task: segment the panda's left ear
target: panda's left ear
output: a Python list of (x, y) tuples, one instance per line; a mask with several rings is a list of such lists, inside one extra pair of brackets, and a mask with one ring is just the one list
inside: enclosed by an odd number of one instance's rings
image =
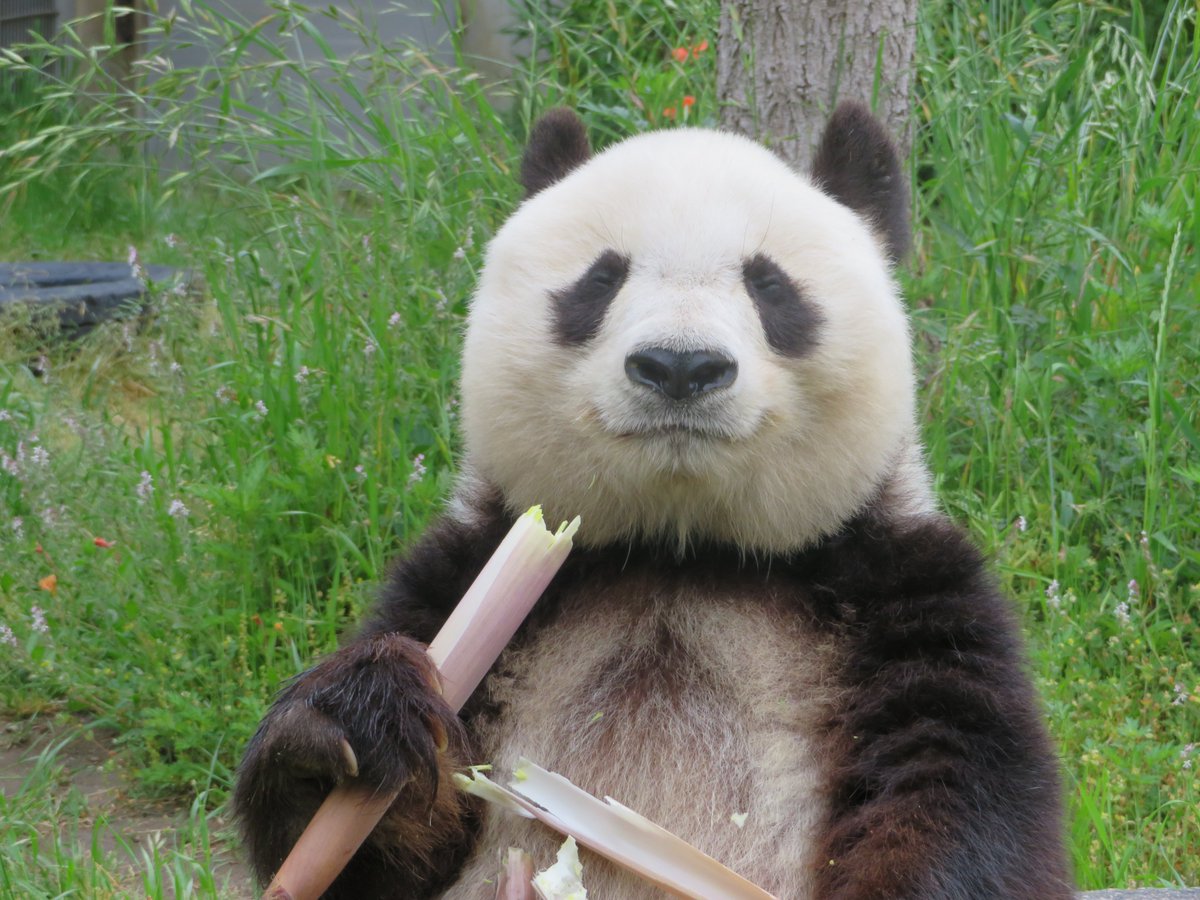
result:
[(556, 108), (547, 112), (538, 119), (531, 130), (529, 142), (522, 158), (520, 175), (527, 199), (561, 179), (572, 170), (587, 161), (592, 156), (584, 125), (577, 115), (570, 109)]
[(835, 110), (826, 126), (813, 162), (812, 175), (818, 186), (837, 200), (867, 218), (884, 241), (891, 260), (896, 263), (905, 256), (910, 246), (909, 195), (896, 149), (886, 130), (863, 104), (843, 101)]

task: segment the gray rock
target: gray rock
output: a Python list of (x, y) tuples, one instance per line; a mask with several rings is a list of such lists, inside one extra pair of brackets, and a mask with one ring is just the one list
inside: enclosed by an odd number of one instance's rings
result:
[[(108, 319), (137, 316), (145, 312), (146, 286), (142, 280), (134, 278), (131, 266), (124, 263), (27, 262), (23, 263), (0, 263), (0, 314), (11, 308), (26, 307), (36, 314), (44, 312), (56, 315), (62, 328), (81, 333)], [(172, 268), (146, 265), (143, 269), (146, 278), (158, 284), (186, 282), (189, 276)]]

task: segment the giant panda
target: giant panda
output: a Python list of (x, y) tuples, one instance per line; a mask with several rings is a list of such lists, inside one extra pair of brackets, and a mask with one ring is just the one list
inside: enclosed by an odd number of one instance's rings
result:
[[(520, 169), (526, 197), (491, 242), (470, 311), (462, 356), (462, 476), (445, 512), (397, 566), (359, 634), (283, 690), (248, 746), (235, 789), (235, 806), (257, 875), (269, 880), (328, 790), (346, 776), (401, 793), (391, 810), (330, 891), (333, 897), (492, 898), (502, 850), (517, 845), (548, 865), (561, 838), (539, 824), (478, 806), (451, 787), (451, 773), (476, 762), (509, 771), (521, 755), (647, 815), (783, 900), (814, 898), (1068, 898), (1071, 894), (1062, 843), (1058, 776), (1008, 602), (997, 592), (980, 554), (935, 505), (918, 438), (909, 327), (892, 272), (908, 246), (907, 192), (896, 152), (883, 128), (862, 105), (841, 104), (828, 121), (810, 174), (799, 174), (757, 143), (731, 133), (687, 128), (637, 135), (593, 156), (581, 121), (569, 110), (552, 110), (535, 125)], [(550, 521), (582, 516), (575, 551), (460, 716), (442, 702), (423, 651), (519, 513), (538, 502)], [(662, 895), (633, 875), (585, 852), (585, 884), (598, 900), (634, 900)]]

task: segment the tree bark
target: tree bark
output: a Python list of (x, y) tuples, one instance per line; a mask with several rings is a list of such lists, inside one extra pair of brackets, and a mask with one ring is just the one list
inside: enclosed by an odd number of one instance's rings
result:
[(718, 44), (718, 95), (722, 104), (721, 125), (766, 142), (801, 171), (807, 171), (826, 119), (840, 99), (867, 102), (892, 134), (903, 157), (911, 147), (909, 111), (917, 0), (723, 0)]

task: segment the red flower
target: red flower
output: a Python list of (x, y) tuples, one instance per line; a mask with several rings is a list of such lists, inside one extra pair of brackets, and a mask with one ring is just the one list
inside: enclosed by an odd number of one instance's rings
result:
[(115, 542), (111, 542), (101, 537), (97, 536), (93, 540), (94, 545), (99, 548), (106, 549), (110, 549), (115, 546)]
[(677, 47), (672, 52), (672, 56), (676, 62), (682, 63), (686, 61), (688, 57), (688, 49), (685, 47)]
[(669, 119), (674, 119), (676, 115), (676, 111), (675, 107), (668, 107), (663, 109), (663, 117)]
[(708, 41), (705, 39), (692, 48), (692, 53), (693, 57), (697, 57), (708, 49), (709, 45)]
[(682, 100), (682, 105), (686, 108), (693, 106), (695, 103), (695, 97), (691, 95), (685, 95)]

